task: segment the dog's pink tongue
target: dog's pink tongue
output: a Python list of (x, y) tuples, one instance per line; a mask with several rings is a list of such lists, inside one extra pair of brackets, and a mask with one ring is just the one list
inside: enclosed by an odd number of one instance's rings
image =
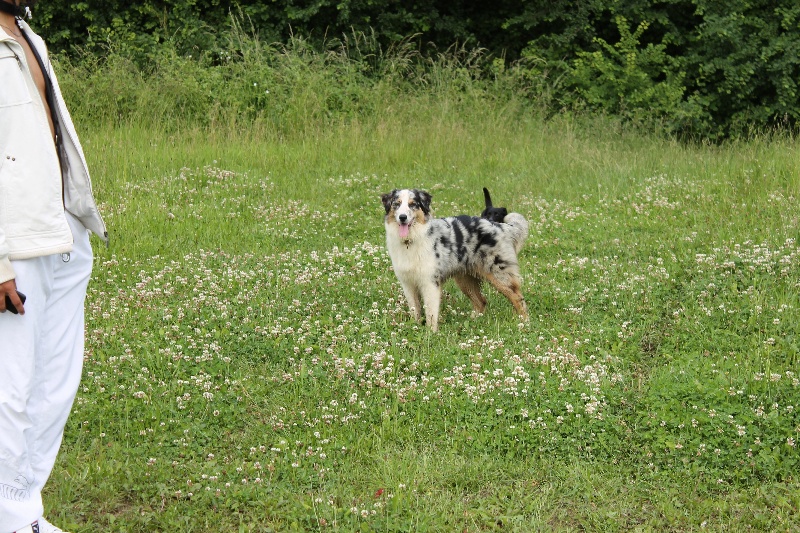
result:
[(409, 228), (410, 226), (406, 224), (403, 224), (399, 225), (399, 235), (401, 238), (405, 238), (408, 236), (409, 232)]

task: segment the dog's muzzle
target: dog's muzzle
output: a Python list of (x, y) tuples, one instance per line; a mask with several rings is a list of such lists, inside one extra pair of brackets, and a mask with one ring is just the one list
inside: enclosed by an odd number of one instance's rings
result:
[(407, 242), (409, 237), (409, 233), (411, 222), (407, 214), (399, 214), (397, 218), (398, 220), (398, 229), (400, 238)]

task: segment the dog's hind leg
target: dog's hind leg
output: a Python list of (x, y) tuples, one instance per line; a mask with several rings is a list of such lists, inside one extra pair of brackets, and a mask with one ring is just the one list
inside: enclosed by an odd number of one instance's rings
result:
[(487, 305), (487, 301), (480, 289), (480, 279), (474, 276), (467, 274), (459, 274), (454, 276), (454, 281), (461, 290), (471, 301), (473, 308), (473, 317), (483, 313)]
[(527, 307), (521, 289), (521, 278), (517, 275), (506, 274), (498, 277), (493, 274), (487, 274), (486, 279), (502, 294), (507, 297), (514, 307), (518, 314), (527, 321), (528, 317)]

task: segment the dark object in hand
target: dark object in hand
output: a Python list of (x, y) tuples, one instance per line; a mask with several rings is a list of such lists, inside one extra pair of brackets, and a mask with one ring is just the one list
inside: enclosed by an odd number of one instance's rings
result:
[[(5, 298), (5, 302), (6, 308), (9, 311), (13, 314), (18, 314), (18, 311), (7, 294)], [(26, 299), (26, 295), (17, 290), (17, 294), (23, 304), (25, 303)]]

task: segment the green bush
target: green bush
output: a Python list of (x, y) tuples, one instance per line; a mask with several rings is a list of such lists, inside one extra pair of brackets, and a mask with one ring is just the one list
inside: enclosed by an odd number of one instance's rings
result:
[(800, 5), (793, 0), (737, 0), (722, 3), (710, 0), (645, 0), (623, 3), (598, 0), (582, 4), (581, 8), (571, 12), (568, 5), (556, 3), (549, 11), (519, 17), (515, 23), (525, 25), (536, 34), (523, 52), (523, 57), (539, 57), (547, 66), (553, 79), (557, 80), (556, 97), (562, 106), (583, 106), (625, 116), (645, 114), (662, 117), (669, 132), (714, 138), (739, 135), (770, 128), (795, 129), (800, 117), (800, 95), (796, 81), (800, 76)]
[(706, 0), (697, 0), (697, 11), (702, 17), (702, 22), (693, 30), (690, 44), (685, 53), (688, 77), (693, 81), (690, 91), (703, 106), (706, 115), (691, 129), (725, 134), (745, 132), (751, 128), (762, 128), (766, 126), (795, 127), (800, 117), (800, 98), (797, 82), (800, 77), (800, 4), (792, 0), (738, 0), (722, 4)]
[(578, 58), (574, 60), (567, 76), (566, 87), (574, 89), (581, 99), (593, 109), (619, 115), (628, 119), (653, 118), (669, 120), (673, 126), (679, 124), (684, 112), (685, 74), (676, 66), (677, 61), (665, 53), (666, 45), (660, 44), (640, 46), (640, 39), (648, 27), (647, 22), (641, 22), (633, 32), (629, 29), (627, 20), (620, 16), (615, 19), (621, 36), (618, 43), (610, 44), (601, 38), (594, 38), (601, 48), (593, 52), (577, 52)]

